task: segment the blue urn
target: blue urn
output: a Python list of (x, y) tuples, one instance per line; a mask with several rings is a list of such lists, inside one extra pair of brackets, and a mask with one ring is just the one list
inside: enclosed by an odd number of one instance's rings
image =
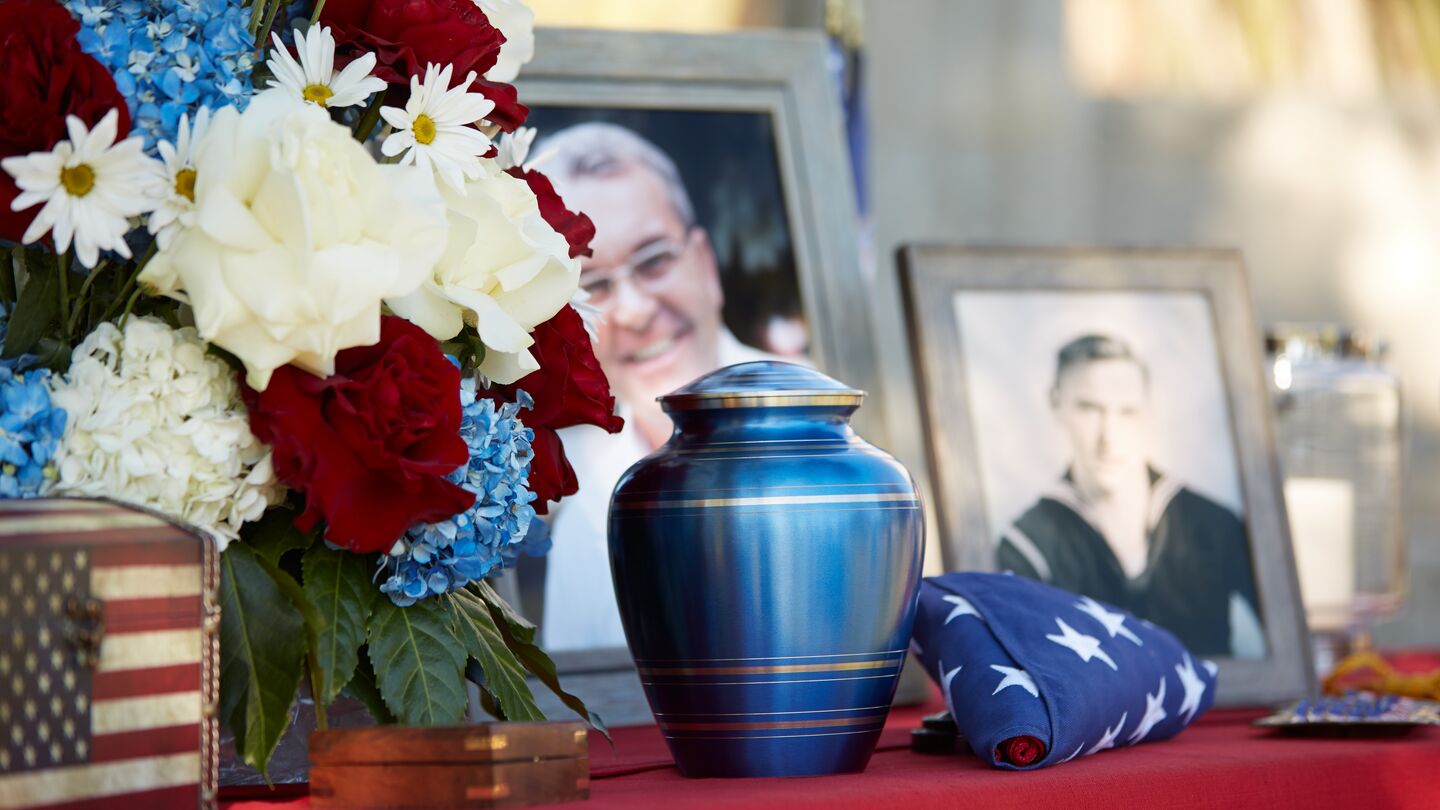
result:
[(905, 467), (855, 434), (848, 421), (865, 394), (811, 369), (780, 362), (753, 362), (723, 368), (659, 399), (676, 426), (669, 442), (625, 472), (612, 495), (608, 539), (615, 587), (628, 642), (655, 718), (682, 774), (691, 777), (804, 776), (864, 770), (885, 721), (912, 631), (923, 553), (923, 520), (919, 495)]

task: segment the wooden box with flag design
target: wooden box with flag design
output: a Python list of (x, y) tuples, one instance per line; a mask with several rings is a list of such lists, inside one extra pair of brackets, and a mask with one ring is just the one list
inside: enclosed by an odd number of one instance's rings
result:
[(217, 734), (215, 715), (219, 678), (217, 554), (213, 541), (156, 514), (105, 501), (70, 499), (0, 501), (0, 730), (0, 808), (105, 808), (109, 810), (215, 807)]
[(315, 731), (310, 738), (310, 802), (315, 809), (379, 810), (514, 807), (582, 800), (589, 797), (588, 736), (583, 722), (504, 722), (452, 727), (384, 727)]

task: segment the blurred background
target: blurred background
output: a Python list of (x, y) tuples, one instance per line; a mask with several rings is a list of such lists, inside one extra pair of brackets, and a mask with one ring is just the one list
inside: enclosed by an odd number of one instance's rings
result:
[[(1409, 605), (1378, 628), (1382, 646), (1440, 646), (1440, 262), (1440, 0), (787, 0), (530, 0), (539, 25), (704, 32), (793, 27), (826, 32), (835, 42), (837, 93), (846, 105), (863, 219), (862, 246), (877, 281), (875, 301), (888, 387), (914, 394), (893, 280), (895, 247), (913, 240), (1034, 245), (1217, 246), (1243, 250), (1261, 328), (1296, 322), (1342, 324), (1386, 342), (1383, 364), (1402, 392), (1398, 422), (1404, 473), (1398, 479), (1396, 529), (1407, 544)], [(910, 420), (891, 409), (892, 447), (907, 463), (922, 464), (925, 452)]]

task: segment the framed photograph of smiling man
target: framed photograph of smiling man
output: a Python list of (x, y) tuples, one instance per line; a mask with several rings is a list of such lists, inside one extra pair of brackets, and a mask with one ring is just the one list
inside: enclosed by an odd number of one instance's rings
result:
[(946, 567), (1002, 570), (1048, 582), (1116, 606), (1170, 630), (1193, 652), (1221, 668), (1218, 699), (1229, 704), (1265, 702), (1299, 696), (1313, 679), (1281, 491), (1257, 332), (1238, 255), (1221, 251), (1131, 251), (912, 247), (901, 252), (902, 276), (928, 436)]
[(672, 425), (655, 398), (726, 365), (766, 358), (811, 364), (871, 394), (861, 415), (871, 439), (884, 423), (870, 338), (866, 284), (859, 267), (857, 213), (834, 78), (827, 72), (827, 43), (816, 33), (763, 32), (721, 36), (540, 29), (536, 58), (519, 82), (537, 133), (525, 163), (546, 173), (570, 208), (586, 212), (596, 225), (592, 256), (582, 258), (581, 286), (597, 316), (596, 354), (612, 384), (626, 428), (616, 436), (583, 426), (561, 433), (580, 486), (547, 517), (553, 543), (547, 557), (523, 561), (515, 577), (520, 604), (538, 626), (542, 641), (581, 692), (591, 686), (573, 673), (630, 671), (605, 689), (602, 703), (617, 705), (616, 691), (633, 685), (637, 716), (607, 718), (614, 722), (648, 719), (623, 634), (610, 576), (606, 534), (609, 495), (623, 471), (668, 439)]

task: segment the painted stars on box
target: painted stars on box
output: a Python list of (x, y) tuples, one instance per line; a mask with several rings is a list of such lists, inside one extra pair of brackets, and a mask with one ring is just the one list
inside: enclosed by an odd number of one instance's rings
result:
[[(1210, 662), (1196, 661), (1170, 633), (1098, 602), (1027, 579), (995, 574), (951, 574), (926, 580), (922, 590), (913, 648), (939, 685), (962, 733), (977, 753), (987, 758), (1005, 738), (1029, 734), (1046, 743), (1046, 754), (1028, 768), (1056, 764), (1109, 749), (1173, 737), (1213, 702), (1216, 669)], [(998, 767), (1015, 767), (996, 760)]]

